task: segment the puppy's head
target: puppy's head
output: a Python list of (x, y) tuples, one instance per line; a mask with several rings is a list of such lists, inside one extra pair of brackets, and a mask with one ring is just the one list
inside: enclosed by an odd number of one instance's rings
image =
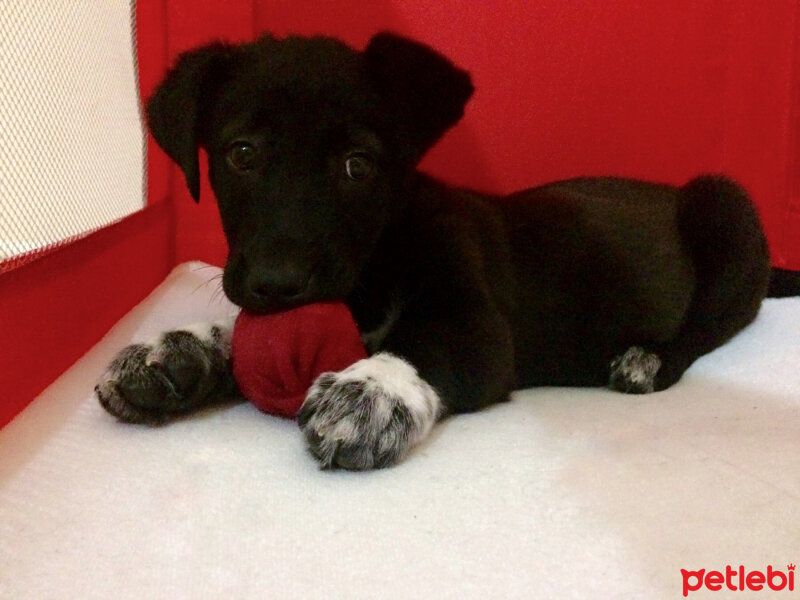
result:
[(222, 284), (230, 300), (252, 311), (271, 312), (318, 300), (346, 298), (386, 224), (403, 205), (403, 184), (427, 149), (461, 117), (472, 88), (469, 75), (426, 46), (386, 33), (376, 35), (363, 52), (358, 52), (333, 39), (289, 37), (280, 41), (268, 36), (246, 45), (214, 44), (183, 54), (147, 104), (148, 123), (155, 139), (182, 170), (193, 198), (199, 199), (198, 147), (207, 149), (211, 183), (217, 199), (230, 252)]

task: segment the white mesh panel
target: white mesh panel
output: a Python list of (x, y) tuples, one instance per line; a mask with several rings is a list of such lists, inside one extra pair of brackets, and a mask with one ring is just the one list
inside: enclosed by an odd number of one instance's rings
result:
[(0, 0), (0, 271), (10, 269), (18, 262), (51, 246), (73, 239), (121, 218), (144, 207), (144, 138), (141, 122), (136, 68), (133, 0)]

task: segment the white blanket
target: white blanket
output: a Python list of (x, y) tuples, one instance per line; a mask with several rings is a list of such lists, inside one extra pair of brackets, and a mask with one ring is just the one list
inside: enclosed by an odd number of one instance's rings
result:
[[(247, 404), (219, 408), (158, 428), (119, 424), (99, 407), (91, 389), (107, 362), (122, 346), (179, 324), (218, 317), (231, 309), (218, 291), (217, 269), (194, 263), (181, 266), (88, 353), (0, 433), (0, 598), (10, 600), (327, 598), (682, 598), (684, 570), (765, 570), (800, 563), (800, 299), (767, 300), (757, 321), (729, 344), (698, 361), (673, 389), (647, 396), (628, 396), (600, 389), (534, 389), (516, 393), (510, 403), (443, 422), (426, 443), (396, 468), (366, 473), (319, 471), (293, 421), (263, 415)], [(689, 591), (689, 597), (727, 597), (723, 592)], [(758, 598), (792, 596), (768, 591), (748, 592)]]

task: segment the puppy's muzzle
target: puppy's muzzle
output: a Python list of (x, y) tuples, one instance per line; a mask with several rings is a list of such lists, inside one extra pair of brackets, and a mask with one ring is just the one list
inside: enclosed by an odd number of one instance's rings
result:
[(292, 305), (301, 302), (309, 287), (310, 275), (309, 271), (293, 265), (284, 265), (279, 269), (255, 266), (248, 269), (244, 279), (244, 292), (257, 306), (266, 305)]
[(313, 301), (313, 277), (314, 269), (311, 263), (295, 255), (287, 255), (265, 259), (254, 260), (240, 254), (234, 254), (229, 257), (223, 277), (223, 289), (227, 297), (235, 304), (252, 312), (261, 313), (270, 313), (285, 310)]

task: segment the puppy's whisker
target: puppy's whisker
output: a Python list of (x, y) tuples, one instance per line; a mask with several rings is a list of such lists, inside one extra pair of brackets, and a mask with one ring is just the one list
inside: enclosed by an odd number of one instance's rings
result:
[(215, 277), (203, 282), (197, 286), (195, 288), (192, 293), (194, 294), (212, 284), (217, 285), (217, 281), (221, 278), (219, 276), (215, 276)]
[(192, 294), (196, 293), (210, 285), (216, 286), (212, 292), (208, 302), (209, 305), (218, 303), (224, 294), (224, 290), (221, 284), (223, 274), (220, 273), (210, 278), (199, 285), (193, 290)]
[(209, 301), (209, 304), (220, 303), (225, 300), (224, 290), (220, 287), (213, 293)]

